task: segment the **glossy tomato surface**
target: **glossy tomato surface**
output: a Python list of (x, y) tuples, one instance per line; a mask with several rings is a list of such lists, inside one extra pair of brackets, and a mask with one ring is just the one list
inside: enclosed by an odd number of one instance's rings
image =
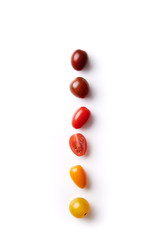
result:
[(89, 110), (90, 109), (88, 109), (85, 107), (80, 107), (75, 113), (73, 116), (72, 121), (72, 126), (76, 129), (78, 129), (82, 127), (88, 120), (91, 114)]
[(82, 218), (86, 216), (89, 212), (90, 210), (90, 206), (87, 200), (83, 198), (79, 197), (80, 198), (76, 198), (71, 201), (69, 207), (69, 209), (72, 215), (77, 218)]
[(80, 71), (78, 70), (82, 70), (86, 64), (88, 59), (88, 56), (86, 52), (82, 50), (79, 49), (75, 51), (72, 55), (71, 60), (71, 64), (74, 69)]
[(72, 81), (70, 85), (70, 89), (73, 95), (77, 96), (78, 97), (83, 98), (88, 94), (89, 90), (89, 85), (87, 81), (83, 78), (82, 77), (78, 77), (76, 78)]
[(82, 166), (78, 165), (77, 166), (73, 166), (70, 170), (70, 175), (72, 179), (77, 186), (81, 188), (85, 188), (87, 184), (87, 176), (85, 171)]
[(78, 156), (82, 156), (86, 153), (87, 147), (87, 142), (85, 138), (82, 134), (78, 133), (73, 135), (72, 135), (69, 140), (69, 144), (71, 149), (74, 154)]

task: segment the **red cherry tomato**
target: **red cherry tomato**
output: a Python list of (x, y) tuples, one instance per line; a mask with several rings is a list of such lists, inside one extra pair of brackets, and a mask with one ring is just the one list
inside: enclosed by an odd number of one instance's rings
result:
[(78, 97), (83, 98), (87, 95), (89, 91), (89, 87), (88, 83), (85, 79), (81, 77), (78, 77), (76, 78), (72, 81), (70, 85), (70, 89), (72, 93), (73, 94)]
[(87, 147), (87, 142), (85, 138), (82, 134), (78, 133), (73, 135), (72, 135), (69, 140), (69, 144), (71, 149), (74, 154), (78, 156), (82, 156), (86, 153)]
[(89, 118), (91, 113), (90, 112), (86, 107), (80, 107), (75, 113), (73, 116), (72, 121), (72, 125), (75, 129), (79, 129), (80, 128), (86, 123)]
[(83, 69), (87, 62), (88, 58), (88, 56), (86, 52), (82, 50), (79, 49), (77, 50), (72, 54), (71, 61), (72, 66), (75, 70), (79, 70), (78, 71)]

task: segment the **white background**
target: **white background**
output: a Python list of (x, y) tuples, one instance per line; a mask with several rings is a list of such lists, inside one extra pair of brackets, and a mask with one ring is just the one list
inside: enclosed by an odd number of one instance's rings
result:
[[(95, 238), (111, 240), (141, 240), (158, 240), (158, 234), (158, 4), (157, 0), (103, 0), (91, 1), (82, 0), (78, 1), (72, 0), (58, 1), (50, 0), (35, 0), (19, 1), (0, 0), (0, 7), (0, 240), (13, 240), (88, 239)], [(91, 213), (85, 219), (76, 219), (71, 216), (68, 209), (69, 202), (74, 198), (79, 196), (84, 197), (91, 203)], [(80, 158), (76, 157), (69, 148), (68, 141), (70, 136), (76, 132), (82, 132), (87, 139), (89, 147), (87, 156)], [(91, 92), (87, 99), (78, 99), (69, 92), (69, 84), (77, 76), (85, 77), (90, 84)], [(87, 172), (89, 179), (88, 189), (82, 190), (76, 187), (69, 177), (69, 168), (77, 164), (81, 164)], [(74, 130), (71, 125), (71, 119), (74, 112), (79, 106), (86, 106), (92, 111), (92, 118), (81, 131)], [(89, 63), (84, 71), (78, 72), (72, 69), (70, 62), (71, 53), (78, 48), (86, 50), (89, 56)]]

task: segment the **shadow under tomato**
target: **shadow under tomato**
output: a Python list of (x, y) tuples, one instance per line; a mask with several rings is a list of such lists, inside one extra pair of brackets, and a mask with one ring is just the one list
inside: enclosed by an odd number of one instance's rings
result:
[(87, 62), (84, 68), (83, 67), (83, 71), (90, 71), (91, 70), (93, 66), (92, 67), (92, 63), (89, 59), (89, 57), (87, 61)]
[(84, 99), (84, 100), (89, 99), (95, 98), (94, 97), (94, 92), (92, 87), (90, 85), (89, 90), (89, 92), (88, 93)]
[(87, 176), (87, 185), (85, 189), (88, 190), (91, 188), (91, 180), (88, 174)]
[(86, 214), (88, 215), (84, 217), (83, 220), (85, 221), (89, 221), (90, 219), (90, 221), (96, 218), (97, 214), (94, 207), (91, 205), (90, 208), (90, 210), (88, 214)]
[(83, 157), (87, 159), (88, 156), (89, 158), (90, 154), (90, 144), (88, 140), (87, 145), (87, 150), (84, 156)]

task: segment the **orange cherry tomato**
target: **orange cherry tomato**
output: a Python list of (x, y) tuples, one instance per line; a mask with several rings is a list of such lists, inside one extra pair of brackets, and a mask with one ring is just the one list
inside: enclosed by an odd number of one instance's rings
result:
[(73, 166), (70, 170), (70, 175), (72, 179), (77, 186), (81, 188), (85, 188), (87, 184), (87, 177), (86, 173), (82, 167), (83, 166), (78, 165), (77, 166)]

